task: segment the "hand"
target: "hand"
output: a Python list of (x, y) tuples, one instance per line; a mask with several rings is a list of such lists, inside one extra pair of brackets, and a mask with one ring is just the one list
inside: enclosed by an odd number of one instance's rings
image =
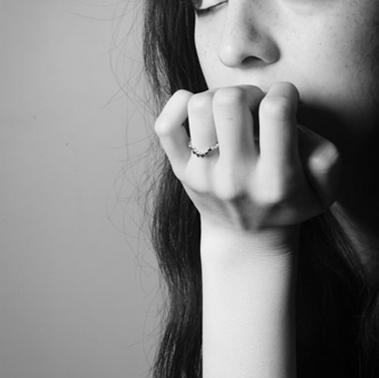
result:
[[(337, 196), (340, 168), (340, 158), (336, 147), (329, 141), (297, 124), (296, 115), (299, 98), (298, 90), (290, 83), (277, 83), (271, 87), (266, 96), (259, 88), (252, 86), (228, 87), (196, 94), (181, 90), (174, 94), (165, 107), (156, 122), (155, 128), (175, 174), (182, 183), (189, 196), (200, 213), (202, 221), (214, 228), (250, 232), (296, 225), (322, 212), (334, 202)], [(196, 157), (188, 148), (189, 138), (183, 124), (188, 117), (192, 144), (199, 150), (205, 150), (218, 141), (220, 147), (203, 158)], [(259, 129), (259, 139), (255, 137)]]

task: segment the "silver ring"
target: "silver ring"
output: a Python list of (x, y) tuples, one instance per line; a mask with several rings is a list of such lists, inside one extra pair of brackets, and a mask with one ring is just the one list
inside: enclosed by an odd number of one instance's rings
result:
[(197, 148), (193, 146), (191, 141), (190, 139), (188, 146), (193, 154), (195, 155), (199, 158), (203, 158), (207, 156), (210, 152), (219, 148), (219, 146), (218, 142), (211, 146), (207, 149), (202, 151), (198, 150)]

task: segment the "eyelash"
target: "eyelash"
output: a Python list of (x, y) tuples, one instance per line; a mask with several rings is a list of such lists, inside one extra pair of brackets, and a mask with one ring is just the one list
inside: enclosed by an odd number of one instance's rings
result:
[(226, 3), (227, 3), (228, 0), (225, 0), (206, 8), (199, 8), (195, 3), (193, 4), (194, 8), (194, 10), (197, 16), (200, 17), (208, 15), (212, 13), (219, 7)]

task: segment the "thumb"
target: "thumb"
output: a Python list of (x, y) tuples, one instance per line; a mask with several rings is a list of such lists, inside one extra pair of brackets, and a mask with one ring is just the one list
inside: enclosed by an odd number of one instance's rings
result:
[(299, 151), (307, 179), (309, 183), (317, 195), (323, 208), (327, 209), (336, 201), (341, 188), (342, 166), (340, 153), (333, 143), (312, 131), (298, 124), (299, 130)]

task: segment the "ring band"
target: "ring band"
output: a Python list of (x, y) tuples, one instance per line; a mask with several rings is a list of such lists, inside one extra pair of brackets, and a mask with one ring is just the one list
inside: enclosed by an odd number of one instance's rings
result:
[(193, 154), (197, 156), (199, 158), (203, 158), (207, 156), (210, 152), (219, 148), (219, 146), (218, 142), (211, 146), (207, 149), (203, 151), (198, 150), (197, 148), (193, 146), (191, 141), (190, 139), (188, 146)]

